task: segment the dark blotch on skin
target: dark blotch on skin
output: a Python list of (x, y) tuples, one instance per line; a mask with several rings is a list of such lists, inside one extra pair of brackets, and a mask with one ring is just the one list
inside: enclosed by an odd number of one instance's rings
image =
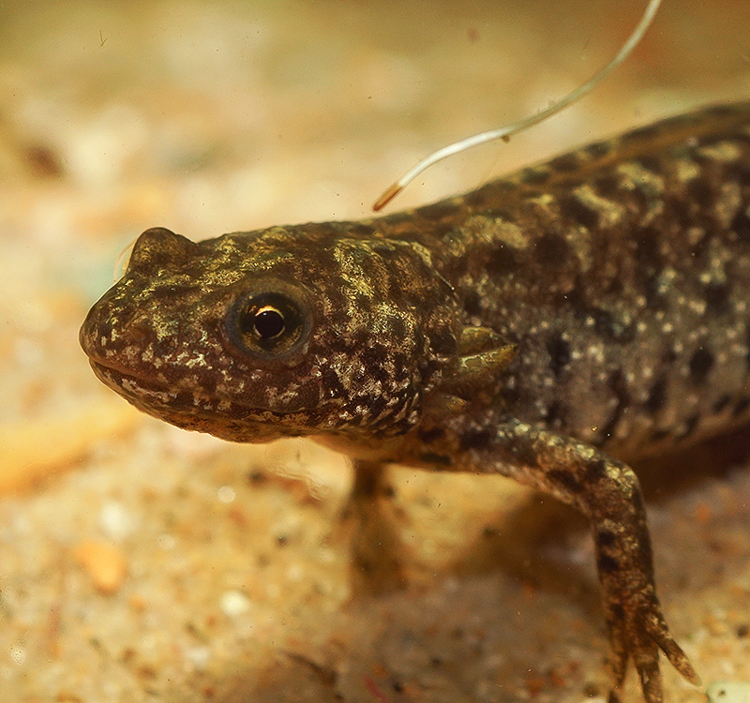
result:
[(611, 547), (616, 541), (616, 535), (609, 530), (603, 529), (596, 533), (596, 541), (597, 545), (601, 548)]
[(402, 318), (398, 317), (394, 317), (389, 320), (390, 330), (391, 333), (396, 339), (401, 340), (406, 336), (406, 327), (404, 322)]
[(549, 426), (554, 427), (560, 423), (564, 422), (566, 414), (566, 408), (558, 401), (553, 401), (548, 407), (544, 415), (544, 420)]
[(671, 436), (671, 431), (668, 429), (655, 429), (651, 434), (650, 438), (650, 442), (657, 443)]
[(729, 305), (730, 287), (728, 283), (715, 283), (711, 282), (705, 287), (704, 294), (707, 306), (707, 311), (717, 315), (725, 313), (729, 311)]
[(646, 228), (639, 233), (635, 254), (637, 263), (636, 275), (646, 298), (647, 303), (650, 308), (663, 305), (663, 297), (659, 291), (659, 279), (664, 267), (664, 261), (658, 245), (659, 235), (651, 228)]
[(215, 395), (217, 383), (217, 378), (208, 378), (203, 381), (202, 387), (202, 391), (206, 394), (210, 396)]
[(677, 360), (678, 356), (675, 350), (671, 346), (670, 348), (665, 349), (662, 355), (661, 359), (664, 364), (668, 366), (672, 364)]
[(624, 283), (621, 278), (613, 278), (607, 286), (606, 290), (608, 295), (619, 296), (623, 293)]
[(547, 343), (547, 350), (550, 357), (550, 368), (555, 376), (558, 378), (568, 365), (571, 358), (571, 348), (569, 343), (560, 336), (552, 336)]
[(591, 230), (598, 228), (600, 224), (600, 216), (598, 212), (588, 206), (575, 196), (568, 196), (560, 198), (560, 208), (563, 216)]
[(565, 240), (560, 235), (548, 232), (543, 235), (536, 241), (534, 249), (534, 254), (537, 260), (543, 265), (547, 267), (564, 265), (566, 259), (569, 253), (569, 246)]
[(704, 347), (700, 347), (693, 354), (689, 362), (689, 367), (690, 377), (693, 383), (698, 384), (703, 383), (714, 364), (714, 355)]
[(716, 233), (715, 228), (709, 227), (705, 227), (702, 235), (690, 250), (690, 255), (694, 261), (700, 261), (705, 259), (710, 244)]
[(413, 221), (414, 217), (413, 213), (408, 211), (401, 212), (397, 212), (389, 215), (389, 219), (390, 223), (396, 226), (401, 225), (413, 225)]
[(652, 156), (646, 155), (642, 155), (635, 160), (639, 163), (643, 168), (656, 174), (660, 174), (663, 169), (661, 161), (657, 158)]
[(429, 444), (435, 441), (441, 440), (445, 436), (445, 432), (443, 428), (439, 427), (435, 427), (428, 429), (419, 429), (419, 435), (420, 439), (426, 444)]
[(502, 276), (513, 272), (518, 266), (518, 257), (516, 252), (513, 248), (503, 244), (501, 244), (489, 252), (488, 260), (486, 267), (489, 274), (496, 276)]
[(596, 308), (592, 308), (590, 313), (594, 319), (595, 329), (599, 334), (620, 343), (627, 343), (632, 341), (634, 337), (634, 330), (632, 325), (622, 325), (613, 313), (607, 310)]
[(602, 141), (591, 144), (585, 148), (585, 152), (593, 159), (599, 159), (611, 153), (613, 148), (611, 142)]
[(617, 572), (620, 568), (619, 562), (614, 558), (610, 556), (606, 555), (600, 555), (598, 559), (598, 568), (601, 573), (613, 573)]
[(620, 189), (621, 180), (619, 177), (613, 174), (607, 174), (596, 179), (594, 185), (598, 194), (603, 197), (611, 199), (612, 197), (621, 195), (621, 187)]
[(731, 402), (731, 396), (728, 394), (724, 394), (714, 403), (713, 407), (713, 411), (718, 414), (725, 410)]
[(625, 376), (621, 369), (617, 369), (611, 373), (609, 380), (609, 386), (612, 392), (617, 399), (617, 403), (608, 421), (600, 430), (600, 436), (603, 442), (614, 433), (625, 409), (631, 404), (630, 395), (625, 378)]
[(505, 386), (506, 387), (502, 387), (500, 391), (502, 399), (507, 406), (511, 406), (519, 402), (519, 400), (521, 397), (521, 392), (519, 386), (513, 386), (509, 387)]
[(609, 340), (624, 344), (633, 341), (635, 333), (634, 324), (625, 325), (620, 322), (615, 314), (610, 311), (589, 303), (581, 292), (586, 286), (580, 282), (568, 295), (561, 296), (559, 307), (568, 306), (573, 310), (576, 317), (581, 318), (591, 317), (597, 333)]
[(543, 185), (550, 179), (552, 172), (546, 169), (534, 168), (523, 170), (522, 179), (523, 182), (530, 185)]
[(741, 397), (737, 402), (733, 410), (734, 417), (738, 417), (744, 413), (750, 406), (750, 398), (746, 397)]
[[(750, 186), (750, 166), (747, 165), (740, 162), (734, 162), (727, 170), (727, 177), (736, 182), (741, 187), (745, 187)], [(750, 143), (750, 135), (744, 137), (743, 141)]]
[(393, 356), (394, 365), (396, 369), (406, 369), (410, 359), (406, 355), (400, 352), (396, 352)]
[(463, 303), (463, 307), (467, 314), (474, 317), (476, 316), (480, 316), (482, 311), (482, 297), (475, 291), (469, 291), (465, 297)]
[(486, 450), (491, 446), (496, 436), (496, 432), (486, 429), (476, 430), (464, 433), (461, 438), (461, 448), (465, 450), (471, 449), (478, 450)]
[(616, 623), (622, 621), (625, 617), (625, 613), (623, 607), (619, 604), (613, 604), (610, 609), (610, 613), (615, 622)]
[(464, 204), (471, 210), (486, 210), (492, 194), (488, 190), (486, 186), (469, 193), (464, 197)]
[(523, 440), (517, 440), (512, 434), (505, 440), (505, 446), (508, 448), (510, 455), (522, 464), (530, 468), (534, 468), (538, 467), (538, 460), (536, 452)]
[(340, 394), (345, 392), (346, 390), (342, 384), (337, 373), (333, 369), (321, 369), (321, 382), (327, 393), (336, 394)]
[(383, 351), (374, 346), (363, 351), (361, 357), (366, 366), (368, 374), (373, 378), (383, 383), (387, 383), (389, 375), (387, 370), (381, 366), (379, 362), (383, 355)]
[(650, 413), (655, 414), (663, 407), (666, 400), (667, 381), (665, 376), (659, 376), (650, 388), (649, 395), (644, 405), (644, 406)]
[(578, 170), (580, 166), (580, 159), (577, 153), (573, 152), (552, 159), (547, 165), (554, 171), (561, 173), (569, 173)]
[(568, 471), (562, 470), (552, 470), (547, 473), (550, 480), (566, 489), (572, 493), (579, 493), (583, 491), (583, 487), (573, 474)]
[(686, 438), (691, 435), (694, 431), (698, 423), (701, 415), (697, 413), (692, 415), (686, 420), (685, 425), (681, 432), (678, 434), (679, 438)]
[(595, 459), (588, 464), (584, 476), (584, 480), (587, 485), (592, 485), (602, 480), (606, 475), (606, 463), (604, 459)]

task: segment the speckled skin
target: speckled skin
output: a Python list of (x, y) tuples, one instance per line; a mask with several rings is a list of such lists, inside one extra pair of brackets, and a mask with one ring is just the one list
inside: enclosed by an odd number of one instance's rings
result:
[(612, 650), (613, 700), (619, 696), (629, 659), (634, 662), (648, 703), (662, 700), (658, 650), (691, 682), (699, 679), (670, 634), (655, 593), (649, 536), (638, 481), (626, 462), (722, 431), (750, 418), (750, 102), (685, 115), (580, 150), (457, 197), (415, 210), (371, 220), (278, 227), (194, 243), (166, 230), (149, 230), (139, 237), (124, 277), (93, 307), (81, 331), (81, 342), (99, 378), (142, 410), (177, 425), (236, 441), (254, 442), (305, 434), (348, 453), (369, 471), (387, 462), (441, 470), (495, 473), (511, 476), (576, 506), (591, 520)]

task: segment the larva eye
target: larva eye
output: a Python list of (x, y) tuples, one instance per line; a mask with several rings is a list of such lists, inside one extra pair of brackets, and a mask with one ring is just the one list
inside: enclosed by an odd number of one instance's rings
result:
[(279, 307), (269, 304), (263, 304), (253, 300), (250, 304), (249, 309), (243, 312), (239, 320), (240, 328), (243, 335), (251, 334), (256, 341), (262, 345), (272, 343), (287, 331), (289, 314), (285, 314)]
[(265, 359), (272, 359), (284, 356), (299, 349), (307, 338), (311, 327), (311, 315), (308, 307), (300, 296), (291, 291), (256, 291), (242, 294), (231, 308), (227, 321), (227, 333), (232, 343), (242, 351), (250, 353)]

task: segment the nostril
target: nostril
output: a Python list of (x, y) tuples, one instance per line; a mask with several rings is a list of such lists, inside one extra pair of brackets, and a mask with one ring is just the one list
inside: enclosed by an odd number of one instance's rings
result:
[(152, 332), (151, 328), (142, 322), (137, 322), (127, 326), (127, 334), (131, 343), (141, 344), (146, 342), (152, 336)]

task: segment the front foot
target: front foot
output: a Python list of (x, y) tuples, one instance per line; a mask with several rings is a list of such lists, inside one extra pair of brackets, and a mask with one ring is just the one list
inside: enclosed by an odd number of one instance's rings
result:
[(615, 683), (609, 697), (609, 703), (619, 703), (628, 665), (631, 658), (639, 677), (643, 695), (647, 703), (662, 703), (663, 693), (660, 665), (660, 651), (664, 653), (669, 661), (685, 679), (695, 685), (700, 685), (700, 679), (683, 651), (671, 635), (652, 583), (638, 583), (639, 578), (622, 578), (622, 587), (613, 591), (611, 580), (603, 577), (605, 588), (605, 607), (612, 654), (610, 663)]
[[(604, 590), (604, 605), (612, 654), (610, 662), (615, 684), (609, 696), (610, 703), (619, 703), (629, 660), (633, 661), (647, 703), (659, 703), (663, 700), (659, 653), (663, 652), (671, 664), (692, 684), (700, 685), (700, 678), (691, 665), (685, 653), (672, 636), (661, 609), (654, 585), (651, 551), (643, 513), (639, 509), (626, 527), (619, 525), (620, 533), (615, 539), (612, 531), (600, 525), (597, 534), (597, 557), (600, 581)], [(634, 505), (640, 505), (640, 500), (635, 500)]]

